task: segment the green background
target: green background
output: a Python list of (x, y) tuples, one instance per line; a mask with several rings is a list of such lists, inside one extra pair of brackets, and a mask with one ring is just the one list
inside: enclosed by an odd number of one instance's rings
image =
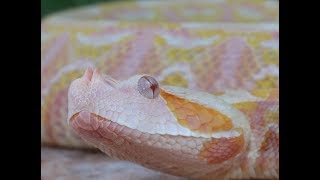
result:
[(79, 6), (91, 4), (100, 2), (104, 2), (117, 1), (115, 0), (41, 0), (41, 16), (42, 18), (47, 15), (54, 12), (69, 8), (71, 8)]

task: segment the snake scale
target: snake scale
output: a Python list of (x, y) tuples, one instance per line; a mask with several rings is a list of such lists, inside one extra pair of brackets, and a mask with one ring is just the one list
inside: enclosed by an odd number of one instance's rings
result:
[(180, 177), (200, 179), (246, 179), (250, 178), (279, 179), (279, 48), (278, 1), (177, 1), (139, 1), (104, 3), (70, 10), (54, 14), (41, 21), (41, 139), (43, 146), (68, 147), (78, 149), (88, 149), (97, 148), (111, 157), (136, 163), (148, 168)]

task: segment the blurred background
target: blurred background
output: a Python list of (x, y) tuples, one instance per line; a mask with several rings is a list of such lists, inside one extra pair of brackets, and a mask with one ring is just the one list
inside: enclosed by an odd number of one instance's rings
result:
[(41, 0), (41, 18), (42, 18), (51, 13), (65, 9), (71, 8), (79, 6), (91, 4), (101, 2), (105, 2), (118, 1), (120, 0)]

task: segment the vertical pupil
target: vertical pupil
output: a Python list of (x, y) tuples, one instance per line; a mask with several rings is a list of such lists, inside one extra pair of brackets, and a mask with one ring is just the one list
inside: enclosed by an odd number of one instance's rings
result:
[(153, 77), (149, 76), (144, 76), (140, 78), (138, 82), (138, 90), (140, 94), (147, 98), (152, 99), (156, 98), (158, 96), (159, 92), (159, 87), (158, 83)]
[(156, 85), (152, 84), (150, 88), (151, 88), (153, 92), (155, 91), (156, 87)]

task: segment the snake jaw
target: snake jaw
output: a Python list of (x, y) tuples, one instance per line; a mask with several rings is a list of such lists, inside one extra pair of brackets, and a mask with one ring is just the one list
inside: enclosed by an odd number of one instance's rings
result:
[(234, 166), (239, 165), (239, 159), (243, 150), (243, 133), (241, 136), (232, 138), (202, 138), (190, 136), (179, 136), (167, 135), (151, 134), (132, 129), (94, 114), (87, 111), (82, 111), (73, 115), (70, 120), (70, 125), (80, 137), (90, 144), (99, 149), (111, 157), (136, 162), (143, 166), (178, 176), (197, 178), (210, 173), (210, 177), (214, 177), (222, 172), (226, 173)]

